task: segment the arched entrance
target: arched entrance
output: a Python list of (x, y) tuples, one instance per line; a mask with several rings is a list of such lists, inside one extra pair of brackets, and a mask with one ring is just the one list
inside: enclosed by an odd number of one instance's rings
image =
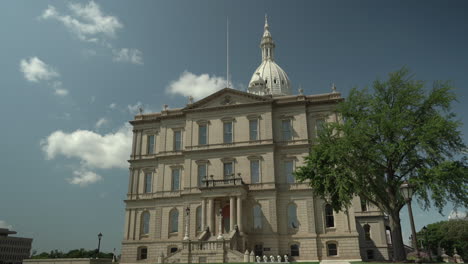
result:
[(230, 204), (226, 205), (222, 208), (222, 215), (223, 231), (224, 233), (228, 233), (230, 228)]

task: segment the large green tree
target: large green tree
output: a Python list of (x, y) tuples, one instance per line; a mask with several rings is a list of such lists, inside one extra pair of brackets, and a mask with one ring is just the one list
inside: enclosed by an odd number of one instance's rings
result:
[(389, 216), (393, 243), (394, 260), (400, 261), (406, 258), (404, 250), (399, 213), (405, 202), (398, 189), (405, 180), (416, 186), (415, 197), (426, 210), (433, 203), (440, 211), (447, 201), (464, 206), (468, 204), (468, 176), (467, 162), (461, 154), (466, 148), (459, 130), (461, 122), (456, 120), (450, 106), (456, 98), (451, 83), (438, 81), (433, 84), (432, 89), (426, 89), (426, 82), (415, 80), (406, 67), (398, 71), (390, 74), (387, 81), (375, 80), (371, 89), (352, 89), (347, 99), (338, 105), (336, 109), (341, 122), (327, 124), (321, 129), (315, 144), (313, 144), (305, 165), (297, 170), (295, 174), (299, 181), (307, 181), (313, 189), (314, 194), (330, 203), (336, 211), (347, 210), (355, 196), (359, 196), (377, 206)]

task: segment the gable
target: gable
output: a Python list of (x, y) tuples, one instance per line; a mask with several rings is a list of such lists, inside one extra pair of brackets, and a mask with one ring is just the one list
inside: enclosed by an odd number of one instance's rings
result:
[(249, 104), (259, 102), (271, 101), (271, 99), (267, 97), (260, 96), (244, 92), (228, 88), (225, 88), (204, 98), (186, 107), (186, 109), (198, 109), (218, 107), (233, 105), (245, 104)]

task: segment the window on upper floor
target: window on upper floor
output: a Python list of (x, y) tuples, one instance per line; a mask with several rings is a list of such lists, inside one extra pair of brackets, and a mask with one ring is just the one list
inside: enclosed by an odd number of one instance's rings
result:
[(199, 124), (198, 144), (201, 145), (206, 145), (207, 143), (207, 124)]
[(173, 168), (172, 170), (171, 191), (178, 191), (180, 188), (180, 173), (181, 169), (179, 168)]
[(142, 260), (147, 259), (147, 254), (148, 252), (147, 247), (138, 247), (137, 250), (137, 258), (138, 260)]
[(284, 163), (284, 167), (286, 178), (286, 182), (289, 183), (295, 183), (295, 178), (293, 172), (294, 174), (294, 161), (292, 160), (286, 160)]
[(147, 138), (147, 154), (153, 154), (155, 153), (154, 148), (155, 150), (155, 135), (148, 135)]
[(363, 227), (364, 231), (364, 234), (365, 240), (370, 241), (371, 239), (371, 228), (369, 224), (365, 224)]
[(289, 204), (287, 209), (288, 227), (292, 229), (295, 229), (299, 227), (299, 225), (297, 217), (297, 206), (294, 204)]
[(251, 141), (258, 140), (258, 119), (253, 119), (249, 120), (249, 140)]
[(234, 174), (233, 166), (233, 162), (231, 161), (227, 162), (224, 162), (223, 165), (223, 174), (225, 179), (228, 178), (232, 177)]
[(227, 121), (223, 122), (223, 142), (226, 143), (232, 143), (233, 141), (233, 122), (231, 121)]
[(338, 254), (338, 250), (337, 243), (333, 242), (329, 242), (328, 244), (327, 242), (327, 255), (330, 256), (337, 256)]
[(198, 182), (198, 186), (202, 186), (204, 184), (204, 180), (207, 180), (207, 164), (205, 163), (201, 164), (198, 164), (197, 172)]
[(334, 212), (332, 206), (330, 204), (326, 204), (325, 207), (325, 217), (326, 227), (328, 228), (335, 227), (334, 214)]
[(174, 208), (174, 209), (171, 210), (169, 216), (169, 232), (172, 233), (177, 233), (178, 231), (178, 222), (179, 214), (178, 210)]
[(287, 141), (292, 140), (292, 132), (291, 119), (284, 119), (281, 121), (282, 135), (282, 139), (283, 141)]
[(368, 210), (367, 202), (364, 198), (360, 198), (361, 211), (364, 212)]
[(145, 178), (144, 187), (144, 193), (151, 193), (152, 191), (152, 174), (151, 172), (147, 172), (146, 174), (145, 172), (145, 176), (144, 180)]
[(254, 230), (257, 229), (262, 229), (263, 227), (262, 211), (260, 205), (259, 206), (258, 204), (253, 206), (253, 226)]
[(198, 206), (196, 210), (196, 230), (197, 232), (201, 232), (202, 230), (202, 207), (200, 206)]
[(316, 118), (315, 127), (316, 132), (316, 136), (317, 138), (319, 134), (323, 131), (325, 123), (325, 119), (321, 118), (317, 119)]
[(182, 150), (182, 131), (180, 130), (174, 130), (174, 149), (175, 151), (179, 151)]
[(250, 160), (250, 166), (251, 182), (252, 184), (256, 183), (260, 183), (260, 161), (258, 160)]
[(141, 233), (142, 235), (146, 235), (149, 234), (150, 222), (150, 213), (147, 211), (146, 211), (142, 213), (141, 218)]

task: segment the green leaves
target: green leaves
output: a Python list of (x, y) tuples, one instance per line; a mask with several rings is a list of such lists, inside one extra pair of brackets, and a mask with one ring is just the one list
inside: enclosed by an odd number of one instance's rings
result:
[(435, 82), (430, 90), (425, 88), (426, 82), (415, 80), (406, 67), (398, 71), (390, 74), (387, 81), (376, 80), (373, 84), (372, 90), (352, 88), (347, 100), (338, 105), (336, 110), (343, 122), (326, 124), (319, 134), (316, 145), (311, 146), (311, 152), (306, 161), (306, 165), (296, 170), (296, 176), (300, 181), (309, 180), (315, 194), (327, 200), (337, 210), (348, 207), (354, 196), (358, 195), (377, 205), (389, 214), (398, 212), (404, 204), (398, 188), (405, 179), (417, 185), (415, 196), (427, 209), (433, 200), (435, 206), (441, 209), (448, 200), (465, 207), (468, 203), (467, 186), (467, 164), (465, 159), (455, 160), (466, 147), (462, 140), (459, 128), (461, 124), (450, 110), (451, 104), (456, 98), (450, 82)]

